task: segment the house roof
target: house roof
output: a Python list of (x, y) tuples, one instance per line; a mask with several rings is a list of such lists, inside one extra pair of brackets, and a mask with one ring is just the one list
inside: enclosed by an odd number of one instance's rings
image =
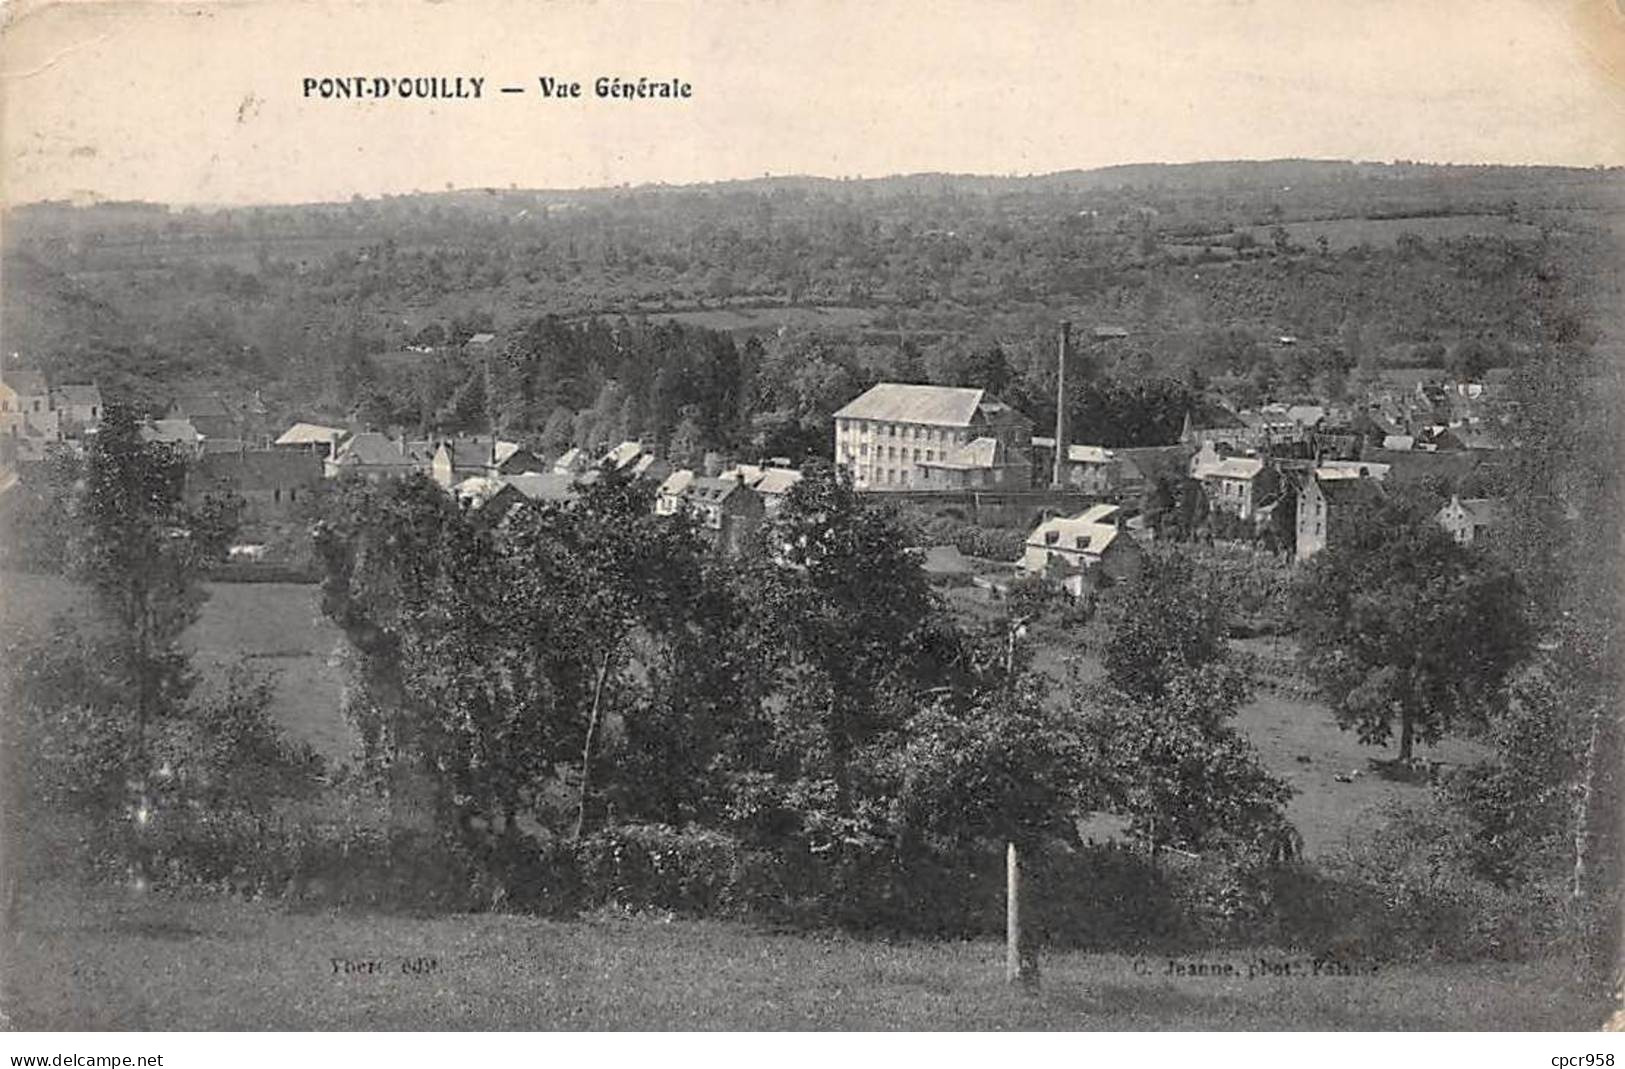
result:
[(274, 444), (280, 446), (304, 445), (321, 443), (336, 444), (348, 433), (345, 429), (305, 422), (296, 422), (278, 437)]
[(1001, 408), (1005, 407), (979, 389), (892, 383), (880, 383), (833, 414), (836, 419), (858, 419), (962, 427), (969, 426), (985, 401), (994, 402)]
[(1203, 464), (1194, 474), (1198, 478), (1217, 478), (1243, 480), (1253, 479), (1263, 471), (1265, 465), (1263, 459), (1256, 457), (1225, 457), (1215, 462)]
[(533, 472), (504, 477), (503, 482), (531, 500), (564, 503), (574, 500), (576, 496), (576, 481), (569, 475), (556, 472)]
[(1098, 464), (1109, 463), (1115, 459), (1115, 452), (1101, 446), (1089, 445), (1069, 445), (1067, 451), (1067, 458), (1069, 462)]
[(1130, 480), (1137, 478), (1149, 482), (1167, 474), (1182, 479), (1186, 473), (1186, 467), (1193, 451), (1189, 446), (1181, 445), (1123, 448), (1115, 450), (1116, 455), (1122, 465), (1121, 472), (1125, 479)]
[(751, 488), (765, 495), (779, 495), (785, 493), (803, 479), (802, 474), (799, 470), (773, 467), (764, 470), (757, 480), (749, 484)]
[(628, 440), (622, 442), (611, 449), (602, 457), (602, 462), (618, 470), (622, 469), (635, 462), (644, 451), (641, 441)]
[(693, 478), (682, 493), (685, 499), (717, 503), (723, 503), (736, 492), (749, 490), (738, 480), (703, 476)]
[(680, 495), (684, 493), (695, 478), (695, 472), (689, 469), (681, 469), (672, 473), (662, 482), (657, 491), (661, 495)]
[(1493, 498), (1477, 498), (1473, 499), (1457, 499), (1460, 505), (1468, 514), (1475, 525), (1488, 526), (1499, 521), (1505, 511), (1505, 501)]
[(939, 461), (915, 461), (918, 466), (954, 470), (985, 470), (997, 466), (1004, 451), (1000, 441), (991, 437), (980, 437), (950, 451)]
[(1360, 460), (1324, 460), (1319, 463), (1315, 470), (1316, 475), (1323, 480), (1330, 479), (1345, 479), (1372, 478), (1380, 481), (1386, 478), (1391, 469), (1391, 465), (1379, 462)]
[(1401, 451), (1409, 451), (1415, 447), (1415, 437), (1411, 435), (1390, 434), (1385, 436), (1382, 443), (1382, 449)]
[(554, 469), (560, 471), (572, 469), (578, 469), (590, 466), (590, 462), (585, 451), (578, 447), (571, 447), (558, 457), (554, 463)]
[(187, 419), (161, 419), (148, 421), (139, 429), (143, 440), (173, 443), (196, 444), (202, 437), (195, 426)]
[(271, 490), (297, 485), (312, 485), (322, 478), (323, 466), (320, 458), (311, 453), (269, 449), (258, 449), (206, 454), (198, 459), (193, 469), (196, 478), (204, 482), (226, 483), (239, 490)]
[(1116, 540), (1121, 532), (1117, 526), (1093, 521), (1088, 518), (1095, 508), (1073, 517), (1056, 517), (1039, 524), (1028, 537), (1027, 545), (1051, 549), (1073, 551), (1098, 557)]
[(15, 368), (0, 374), (0, 381), (20, 395), (28, 396), (49, 394), (47, 383), (44, 373), (35, 369)]
[(499, 445), (492, 437), (467, 436), (443, 440), (439, 447), (447, 449), (449, 462), (454, 467), (487, 467)]
[(1287, 410), (1287, 416), (1296, 424), (1303, 426), (1314, 426), (1325, 420), (1328, 412), (1325, 407), (1318, 405), (1292, 405)]
[(98, 387), (93, 384), (65, 384), (51, 389), (51, 395), (58, 405), (88, 406), (101, 406), (102, 398)]
[(340, 445), (336, 462), (342, 465), (384, 467), (406, 467), (411, 466), (398, 444), (380, 432), (364, 431), (353, 435)]

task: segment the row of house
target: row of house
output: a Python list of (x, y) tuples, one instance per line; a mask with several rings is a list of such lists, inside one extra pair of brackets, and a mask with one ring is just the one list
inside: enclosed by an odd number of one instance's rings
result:
[(103, 404), (99, 388), (92, 384), (63, 384), (52, 387), (42, 372), (32, 369), (4, 368), (4, 361), (0, 361), (0, 463), (7, 467), (17, 464), (41, 461), (52, 446), (66, 443), (71, 446), (93, 431), (102, 418)]

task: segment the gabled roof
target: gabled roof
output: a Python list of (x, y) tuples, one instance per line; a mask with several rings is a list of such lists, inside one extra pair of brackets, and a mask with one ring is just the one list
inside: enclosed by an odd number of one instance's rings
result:
[(1189, 459), (1193, 453), (1191, 447), (1183, 445), (1120, 448), (1114, 451), (1122, 464), (1121, 473), (1126, 480), (1140, 479), (1150, 482), (1164, 475), (1171, 475), (1177, 478), (1184, 478)]
[(1113, 451), (1100, 446), (1090, 445), (1068, 445), (1067, 458), (1070, 463), (1083, 463), (1098, 464), (1109, 463), (1117, 458)]
[(835, 419), (860, 419), (944, 426), (966, 427), (971, 424), (984, 400), (993, 400), (981, 389), (891, 383), (880, 383), (833, 414)]
[(489, 437), (471, 436), (453, 438), (442, 441), (439, 448), (446, 450), (450, 464), (455, 468), (485, 467), (489, 465), (496, 445), (494, 439)]
[(1316, 476), (1322, 480), (1337, 479), (1372, 478), (1380, 481), (1386, 478), (1391, 469), (1391, 465), (1379, 462), (1360, 460), (1322, 460), (1315, 469)]
[(353, 435), (341, 444), (335, 462), (341, 465), (383, 467), (407, 467), (411, 465), (396, 442), (379, 432), (365, 431)]
[(577, 494), (575, 481), (570, 475), (554, 472), (534, 472), (506, 477), (501, 481), (531, 500), (564, 503), (574, 500)]
[(1385, 436), (1382, 443), (1382, 449), (1401, 451), (1409, 451), (1415, 447), (1415, 437), (1411, 435), (1390, 434)]
[(683, 492), (684, 499), (721, 504), (738, 492), (750, 492), (739, 480), (716, 477), (694, 477)]
[(757, 480), (748, 484), (758, 492), (767, 495), (779, 495), (785, 493), (804, 478), (799, 470), (771, 467), (764, 470)]
[(602, 463), (606, 464), (617, 470), (623, 469), (637, 460), (644, 451), (641, 441), (626, 440), (622, 442), (608, 451), (602, 459)]
[(102, 398), (98, 387), (93, 384), (65, 384), (51, 389), (51, 395), (57, 405), (88, 406), (102, 406)]
[(304, 422), (296, 422), (278, 437), (274, 444), (280, 446), (291, 446), (323, 443), (334, 444), (340, 441), (348, 432), (344, 429)]
[(0, 381), (19, 395), (28, 396), (47, 395), (49, 391), (45, 376), (41, 371), (34, 369), (13, 368), (0, 374)]
[(1117, 526), (1088, 520), (1089, 511), (1072, 517), (1056, 517), (1039, 524), (1027, 538), (1026, 545), (1048, 549), (1070, 551), (1098, 557), (1117, 539), (1121, 532)]
[(1477, 498), (1475, 499), (1459, 499), (1459, 503), (1471, 518), (1475, 525), (1488, 526), (1498, 523), (1505, 511), (1505, 502), (1499, 499), (1489, 498)]
[(196, 478), (206, 483), (213, 482), (227, 483), (239, 490), (271, 490), (293, 486), (313, 484), (321, 479), (323, 472), (322, 460), (313, 454), (297, 451), (259, 449), (204, 454), (193, 468)]
[(203, 437), (188, 419), (160, 419), (146, 421), (139, 430), (143, 440), (179, 444), (194, 445)]
[(582, 470), (592, 465), (584, 450), (579, 447), (571, 447), (557, 458), (554, 462), (554, 470), (560, 472)]
[(1197, 478), (1217, 478), (1241, 480), (1252, 480), (1264, 470), (1265, 463), (1261, 458), (1254, 456), (1239, 456), (1237, 457), (1225, 457), (1213, 462), (1201, 464), (1192, 474)]
[(1293, 405), (1288, 408), (1287, 415), (1294, 423), (1303, 426), (1313, 426), (1317, 425), (1326, 419), (1327, 411), (1322, 405)]
[(936, 461), (915, 461), (918, 466), (956, 470), (980, 470), (993, 468), (998, 465), (1004, 452), (1001, 441), (991, 437), (980, 437), (948, 452), (944, 459)]
[(695, 472), (689, 469), (681, 469), (672, 473), (662, 482), (657, 491), (659, 495), (671, 496), (683, 494), (696, 477)]

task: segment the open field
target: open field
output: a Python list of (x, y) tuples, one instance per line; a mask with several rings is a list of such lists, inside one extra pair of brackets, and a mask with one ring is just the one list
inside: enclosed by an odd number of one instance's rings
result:
[[(831, 935), (786, 935), (726, 923), (621, 919), (561, 923), (491, 913), (424, 919), (361, 914), (300, 914), (261, 904), (49, 887), (25, 899), (19, 926), (5, 935), (3, 1009), (9, 1027), (19, 1029), (267, 1030), (662, 1029), (1198, 1029), (1202, 1030), (1575, 1029), (1593, 1027), (1606, 1013), (1573, 994), (1560, 967), (1546, 963), (1377, 968), (1375, 975), (1313, 976), (1309, 957), (1274, 950), (1213, 952), (1195, 960), (1237, 967), (1236, 977), (1168, 977), (1167, 959), (1079, 953), (1046, 955), (1041, 993), (1024, 997), (1002, 983), (1003, 946), (989, 941), (896, 944)], [(1248, 967), (1260, 959), (1292, 963), (1300, 975), (1248, 979)], [(335, 973), (333, 959), (379, 963), (377, 972)], [(421, 974), (402, 971), (407, 962), (423, 964)]]
[[(1307, 248), (1315, 248), (1319, 237), (1325, 236), (1329, 251), (1340, 252), (1364, 244), (1374, 247), (1390, 248), (1396, 245), (1400, 237), (1408, 233), (1428, 241), (1469, 237), (1497, 237), (1515, 240), (1533, 240), (1539, 236), (1540, 228), (1534, 225), (1509, 219), (1503, 215), (1477, 214), (1384, 219), (1346, 218), (1286, 223), (1282, 224), (1292, 243)], [(1270, 245), (1272, 227), (1242, 228), (1261, 245)]]
[[(328, 761), (341, 761), (352, 753), (352, 735), (340, 712), (344, 673), (332, 660), (340, 636), (336, 628), (321, 615), (317, 585), (211, 583), (201, 619), (186, 635), (206, 685), (220, 680), (230, 666), (244, 659), (253, 670), (273, 673), (277, 680), (271, 715), (292, 736), (312, 744)], [(46, 627), (52, 614), (73, 612), (77, 595), (72, 587), (55, 577), (6, 573), (0, 576), (0, 621), (31, 627)]]
[(861, 308), (834, 306), (772, 306), (768, 307), (732, 307), (674, 312), (648, 312), (652, 320), (667, 321), (744, 335), (776, 332), (781, 327), (822, 330), (846, 330), (866, 326), (873, 316), (872, 312)]

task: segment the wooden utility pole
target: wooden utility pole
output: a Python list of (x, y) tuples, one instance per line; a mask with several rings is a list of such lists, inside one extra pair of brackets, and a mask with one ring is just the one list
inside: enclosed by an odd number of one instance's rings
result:
[(1020, 853), (1017, 845), (1014, 841), (1007, 843), (1007, 888), (1006, 983), (1036, 990), (1038, 983), (1038, 973), (1036, 959), (1030, 952), (1023, 933), (1021, 913), (1022, 885)]
[[(1009, 984), (1032, 988), (1037, 986), (1038, 977), (1036, 959), (1029, 952), (1023, 934), (1021, 917), (1022, 881), (1019, 848), (1013, 840), (1007, 843), (1007, 916), (1006, 979)], [(1015, 642), (1024, 629), (1026, 617), (1011, 620), (1009, 628), (1007, 651), (1007, 680), (1013, 687)]]

